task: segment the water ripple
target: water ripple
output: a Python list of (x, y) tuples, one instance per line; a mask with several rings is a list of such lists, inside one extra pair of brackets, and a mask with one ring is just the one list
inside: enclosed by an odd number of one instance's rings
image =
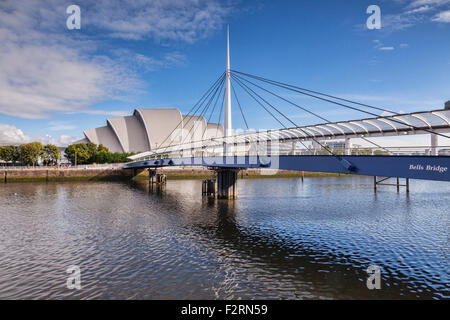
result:
[[(151, 189), (145, 182), (121, 183), (14, 183), (2, 185), (0, 237), (0, 298), (5, 299), (363, 299), (385, 299), (448, 298), (449, 200), (449, 183), (413, 181), (410, 197), (386, 187), (374, 195), (370, 178), (319, 178), (302, 181), (297, 179), (261, 180), (241, 180), (238, 186), (239, 200), (235, 202), (209, 200), (200, 196), (201, 181), (170, 181), (163, 190)], [(382, 273), (382, 290), (369, 291), (365, 286), (368, 265), (379, 265)], [(67, 269), (71, 264), (81, 267), (82, 290), (70, 290), (66, 288)]]

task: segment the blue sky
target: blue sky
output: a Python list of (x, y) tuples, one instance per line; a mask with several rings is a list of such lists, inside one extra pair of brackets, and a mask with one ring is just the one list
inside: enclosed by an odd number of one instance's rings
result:
[[(450, 100), (450, 0), (382, 0), (376, 1), (354, 0), (291, 1), (143, 0), (126, 3), (122, 1), (14, 1), (0, 2), (0, 143), (21, 142), (36, 140), (64, 145), (83, 136), (83, 130), (104, 125), (107, 118), (131, 113), (135, 107), (176, 107), (185, 113), (225, 69), (226, 25), (231, 24), (231, 63), (233, 69), (246, 72), (394, 110), (407, 112), (442, 108), (445, 101)], [(333, 121), (362, 118), (362, 114), (292, 94), (288, 97)], [(257, 129), (272, 128), (280, 126), (238, 88), (238, 93), (250, 126)], [(66, 26), (66, 7), (76, 3), (81, 9), (81, 30), (68, 30)], [(278, 107), (301, 126), (319, 121), (280, 102)], [(373, 4), (381, 8), (381, 30), (367, 30), (367, 7)], [(233, 100), (233, 128), (244, 128), (244, 122)]]

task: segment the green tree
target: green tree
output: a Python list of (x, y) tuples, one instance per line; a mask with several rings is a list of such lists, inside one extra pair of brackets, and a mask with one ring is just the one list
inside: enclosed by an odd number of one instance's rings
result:
[(111, 162), (111, 154), (109, 151), (103, 150), (101, 150), (97, 152), (94, 157), (93, 162), (101, 164), (107, 163)]
[(19, 159), (20, 155), (17, 147), (13, 146), (14, 145), (8, 145), (10, 146), (6, 146), (0, 147), (0, 159), (4, 161), (9, 162), (16, 163)]
[(91, 157), (90, 158), (89, 163), (109, 163), (110, 161), (110, 153), (108, 148), (101, 144), (97, 146), (98, 145), (93, 144), (89, 147), (89, 143), (87, 144), (90, 150)]
[(52, 165), (57, 164), (57, 162), (60, 156), (60, 150), (57, 146), (50, 144), (49, 144), (45, 146), (44, 147), (42, 154), (42, 158), (45, 165)]
[(19, 150), (20, 156), (19, 156), (22, 163), (28, 165), (32, 165), (36, 164), (37, 161), (41, 155), (44, 148), (44, 146), (39, 142), (31, 142), (33, 143), (24, 144), (20, 145)]
[(5, 148), (4, 146), (0, 146), (0, 160), (2, 161), (6, 161), (5, 158)]
[(88, 150), (89, 156), (89, 161), (87, 162), (91, 163), (93, 162), (93, 158), (94, 158), (96, 153), (97, 153), (98, 146), (95, 144), (91, 142), (85, 143)]
[(77, 164), (87, 164), (96, 163), (100, 164), (109, 163), (121, 163), (129, 161), (128, 157), (134, 153), (110, 152), (106, 147), (101, 144), (97, 146), (96, 144), (90, 143), (72, 145), (68, 146), (65, 152), (67, 158), (73, 163), (75, 163), (75, 150), (77, 153)]
[(85, 164), (89, 163), (89, 159), (91, 158), (87, 144), (79, 143), (81, 144), (76, 144), (70, 145), (66, 148), (65, 153), (66, 156), (69, 161), (73, 164), (77, 163), (78, 164)]
[(98, 152), (103, 151), (109, 152), (109, 149), (102, 144), (100, 144), (97, 149)]

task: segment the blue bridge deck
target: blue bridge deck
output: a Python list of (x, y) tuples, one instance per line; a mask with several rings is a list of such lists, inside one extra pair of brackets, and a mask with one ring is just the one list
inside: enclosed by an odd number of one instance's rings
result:
[[(352, 174), (386, 177), (393, 177), (442, 181), (450, 181), (450, 156), (341, 156), (341, 160), (334, 156), (320, 155), (295, 155), (290, 156), (284, 155), (282, 156), (273, 156), (211, 157), (179, 158), (173, 158), (149, 160), (132, 162), (125, 165), (125, 169), (135, 169), (154, 168), (174, 166), (195, 166), (221, 168), (237, 168), (241, 169), (254, 168), (258, 168), (318, 172)], [(351, 164), (352, 168), (350, 171), (343, 163)]]

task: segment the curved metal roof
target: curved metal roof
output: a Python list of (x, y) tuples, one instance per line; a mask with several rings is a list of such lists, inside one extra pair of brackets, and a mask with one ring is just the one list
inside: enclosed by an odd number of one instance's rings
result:
[(150, 150), (150, 146), (147, 137), (145, 129), (142, 123), (134, 116), (126, 116), (124, 117), (119, 117), (107, 119), (107, 124), (111, 127), (118, 139), (121, 145), (123, 150), (126, 150), (126, 152), (142, 152)]
[(194, 140), (202, 140), (203, 137), (209, 139), (215, 138), (223, 136), (223, 126), (212, 123), (207, 123), (204, 117), (194, 116), (182, 116), (179, 110), (175, 109), (136, 109), (132, 115), (107, 119), (107, 126), (91, 129), (84, 131), (86, 141), (105, 145), (110, 151), (117, 152), (145, 152), (157, 148), (164, 148), (170, 145), (177, 145), (183, 142), (188, 143)]
[(101, 144), (108, 148), (111, 152), (124, 152), (120, 143), (116, 135), (110, 126), (106, 126), (97, 128), (84, 131), (85, 136), (89, 141), (98, 145)]
[(259, 131), (250, 131), (234, 135), (230, 137), (209, 138), (191, 143), (177, 145), (173, 145), (168, 148), (156, 150), (134, 156), (133, 159), (139, 159), (151, 155), (176, 151), (183, 149), (202, 148), (214, 146), (219, 146), (225, 143), (235, 144), (248, 143), (254, 141), (258, 141), (277, 140), (281, 141), (298, 140), (302, 141), (315, 140), (372, 137), (404, 135), (419, 134), (429, 134), (431, 131), (437, 133), (446, 133), (450, 132), (450, 109), (437, 110), (385, 116), (355, 120), (330, 123), (325, 123), (308, 126), (275, 130)]

